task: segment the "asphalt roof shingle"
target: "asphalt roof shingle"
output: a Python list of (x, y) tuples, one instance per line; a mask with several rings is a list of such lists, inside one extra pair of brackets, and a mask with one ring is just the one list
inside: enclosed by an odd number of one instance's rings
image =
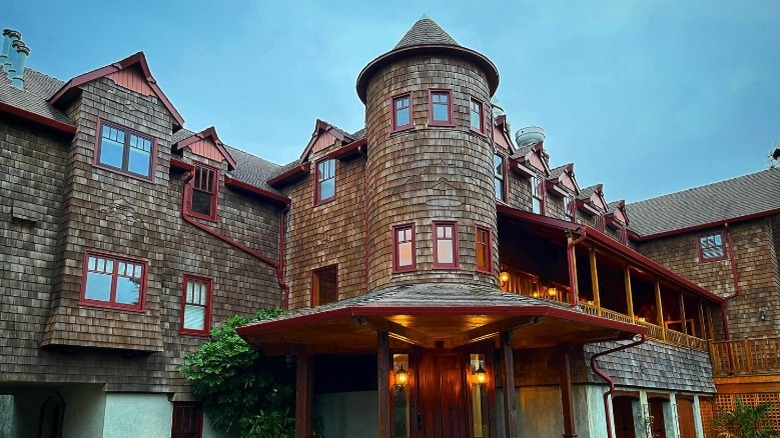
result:
[(450, 45), (459, 46), (456, 40), (445, 31), (433, 20), (424, 16), (414, 24), (394, 48), (394, 50), (400, 49), (405, 47), (427, 45)]
[(647, 236), (759, 213), (780, 208), (780, 167), (755, 173), (629, 204), (625, 207), (631, 218), (631, 229), (640, 235)]

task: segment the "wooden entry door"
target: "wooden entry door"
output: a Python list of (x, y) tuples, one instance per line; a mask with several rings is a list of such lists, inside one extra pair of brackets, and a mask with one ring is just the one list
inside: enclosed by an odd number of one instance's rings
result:
[(418, 438), (468, 438), (469, 413), (465, 377), (467, 362), (462, 354), (449, 354), (425, 353), (418, 357), (418, 374), (416, 391), (417, 399), (414, 408), (411, 428), (417, 432), (412, 435)]
[(664, 399), (653, 398), (649, 400), (649, 408), (652, 419), (651, 427), (652, 429), (652, 438), (666, 438), (665, 423), (663, 408)]
[(694, 413), (693, 412), (693, 401), (688, 399), (683, 399), (677, 398), (678, 419), (680, 428), (681, 438), (696, 438)]
[(632, 398), (625, 396), (619, 396), (612, 399), (615, 431), (615, 438), (635, 438), (635, 432), (634, 419), (632, 405)]

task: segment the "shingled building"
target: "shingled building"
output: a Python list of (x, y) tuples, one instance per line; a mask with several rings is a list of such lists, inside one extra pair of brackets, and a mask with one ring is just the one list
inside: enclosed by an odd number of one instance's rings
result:
[(198, 347), (210, 329), (230, 315), (278, 305), (291, 311), (282, 317), (238, 329), (244, 339), (269, 354), (296, 357), (296, 436), (310, 437), (313, 416), (322, 416), (327, 437), (714, 437), (710, 420), (719, 407), (731, 407), (737, 395), (751, 401), (779, 400), (780, 276), (776, 252), (780, 246), (780, 169), (767, 171), (633, 204), (607, 201), (602, 184), (580, 188), (572, 163), (552, 167), (542, 128), (523, 128), (512, 137), (507, 116), (492, 100), (499, 83), (498, 69), (486, 56), (460, 45), (430, 18), (423, 18), (388, 52), (371, 61), (357, 77), (357, 94), (366, 107), (365, 127), (352, 134), (319, 119), (299, 159), (282, 167), (222, 143), (214, 127), (192, 132), (152, 75), (142, 52), (64, 82), (25, 67), (28, 50), (17, 31), (5, 30), (0, 83), (0, 231), (0, 328), (0, 434), (23, 437), (50, 436), (109, 437), (215, 436), (177, 369), (184, 355)]

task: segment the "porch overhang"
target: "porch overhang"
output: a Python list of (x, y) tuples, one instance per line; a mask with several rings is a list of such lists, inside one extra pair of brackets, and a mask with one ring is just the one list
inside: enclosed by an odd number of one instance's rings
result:
[(629, 339), (648, 331), (645, 327), (595, 316), (568, 307), (485, 287), (455, 284), (418, 285), (393, 286), (370, 294), (312, 309), (305, 309), (276, 319), (256, 323), (238, 328), (239, 335), (269, 355), (293, 354), (298, 347), (305, 346), (309, 353), (354, 353), (375, 351), (377, 347), (377, 332), (387, 332), (391, 340), (391, 348), (407, 348), (410, 344), (425, 348), (455, 348), (478, 342), (497, 339), (500, 332), (512, 332), (512, 348), (541, 348), (566, 343), (586, 343), (611, 340)]

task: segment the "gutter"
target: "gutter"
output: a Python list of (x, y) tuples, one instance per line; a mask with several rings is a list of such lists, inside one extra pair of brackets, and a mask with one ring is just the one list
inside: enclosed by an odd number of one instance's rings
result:
[(647, 337), (643, 334), (639, 334), (639, 340), (627, 344), (595, 354), (591, 358), (591, 368), (594, 372), (605, 380), (606, 380), (609, 385), (609, 390), (604, 393), (604, 398), (605, 416), (607, 428), (607, 438), (614, 438), (614, 434), (612, 428), (612, 424), (610, 400), (610, 396), (614, 393), (615, 387), (614, 381), (611, 377), (598, 367), (596, 363), (596, 359), (602, 356), (613, 353), (625, 350), (645, 343)]
[(567, 230), (567, 241), (568, 239), (567, 248), (568, 269), (569, 275), (569, 285), (571, 293), (571, 300), (570, 304), (572, 308), (577, 308), (579, 300), (578, 288), (576, 287), (576, 271), (574, 267), (576, 259), (575, 260), (574, 246), (584, 240), (588, 234), (585, 228), (579, 228), (582, 234), (576, 239), (572, 241), (572, 233)]

